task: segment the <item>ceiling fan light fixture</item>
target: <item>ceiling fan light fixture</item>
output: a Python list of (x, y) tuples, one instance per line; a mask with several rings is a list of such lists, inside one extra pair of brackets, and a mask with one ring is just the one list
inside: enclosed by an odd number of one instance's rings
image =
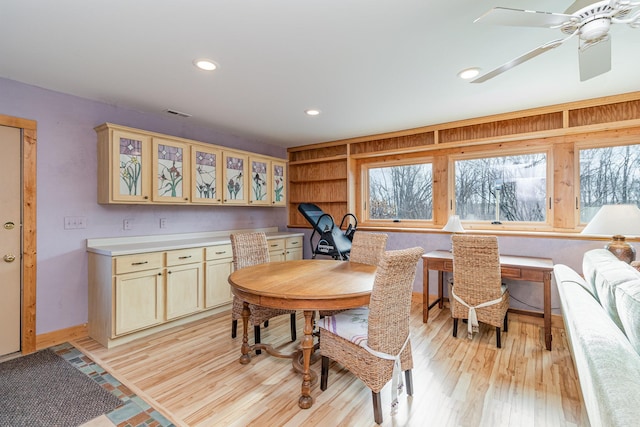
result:
[(206, 71), (213, 71), (217, 69), (218, 65), (214, 62), (208, 59), (197, 59), (193, 61), (193, 63), (197, 68)]
[(480, 69), (476, 67), (472, 67), (474, 68), (468, 68), (461, 71), (457, 74), (459, 78), (466, 80), (472, 79), (473, 78), (479, 75), (480, 71)]

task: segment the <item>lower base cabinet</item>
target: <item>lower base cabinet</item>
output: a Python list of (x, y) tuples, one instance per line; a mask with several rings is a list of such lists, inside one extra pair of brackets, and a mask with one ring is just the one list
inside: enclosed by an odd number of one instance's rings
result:
[[(232, 245), (224, 243), (212, 246), (112, 256), (89, 251), (88, 255), (89, 287), (89, 336), (108, 348), (131, 341), (159, 331), (228, 310), (232, 301), (231, 289), (228, 283), (228, 277), (233, 271)], [(302, 237), (272, 238), (272, 260), (302, 259)]]

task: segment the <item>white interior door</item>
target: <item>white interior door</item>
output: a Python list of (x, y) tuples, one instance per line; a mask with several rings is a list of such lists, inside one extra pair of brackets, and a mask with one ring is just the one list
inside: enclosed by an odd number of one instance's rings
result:
[(0, 152), (3, 165), (0, 174), (0, 178), (4, 185), (0, 185), (0, 356), (20, 351), (21, 279), (21, 149), (21, 140), (20, 129), (0, 125)]

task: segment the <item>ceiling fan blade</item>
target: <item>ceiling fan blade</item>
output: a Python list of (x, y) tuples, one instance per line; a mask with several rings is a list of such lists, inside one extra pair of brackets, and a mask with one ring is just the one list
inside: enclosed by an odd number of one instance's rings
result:
[(611, 70), (611, 40), (610, 35), (607, 34), (595, 43), (585, 43), (581, 40), (579, 48), (579, 58), (580, 80), (584, 81), (605, 73)]
[(577, 32), (575, 32), (567, 38), (552, 41), (538, 47), (526, 53), (479, 77), (471, 81), (471, 83), (482, 83), (502, 73), (539, 55), (543, 53), (559, 46), (569, 39), (574, 36)]
[(482, 22), (487, 24), (513, 26), (539, 27), (554, 28), (559, 27), (563, 24), (569, 22), (573, 17), (570, 15), (558, 13), (544, 12), (524, 10), (500, 7), (495, 7), (476, 19), (474, 23)]
[[(602, 0), (577, 0), (567, 8), (565, 12), (567, 14), (573, 14), (578, 11)], [(613, 4), (616, 0), (611, 0), (609, 4)]]

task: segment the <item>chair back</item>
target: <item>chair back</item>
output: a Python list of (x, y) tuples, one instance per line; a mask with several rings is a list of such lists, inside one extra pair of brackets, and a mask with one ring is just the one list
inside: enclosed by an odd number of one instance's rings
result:
[(358, 231), (354, 234), (351, 249), (349, 260), (353, 262), (362, 263), (372, 265), (378, 265), (385, 251), (388, 235), (383, 233), (375, 233)]
[[(415, 277), (417, 264), (424, 251), (421, 247), (390, 251), (385, 252), (377, 269), (369, 305), (368, 336), (368, 347), (389, 354), (397, 354), (405, 343), (409, 330), (412, 288)], [(355, 237), (360, 232), (356, 232)]]
[(230, 235), (233, 257), (233, 264), (235, 270), (259, 264), (267, 263), (270, 261), (268, 244), (264, 232), (250, 232), (248, 233), (236, 233)]
[(497, 237), (493, 236), (472, 235), (466, 234), (454, 234), (452, 238), (453, 256), (453, 283), (455, 294), (468, 304), (474, 306), (484, 302), (500, 298), (502, 294), (500, 260)]

